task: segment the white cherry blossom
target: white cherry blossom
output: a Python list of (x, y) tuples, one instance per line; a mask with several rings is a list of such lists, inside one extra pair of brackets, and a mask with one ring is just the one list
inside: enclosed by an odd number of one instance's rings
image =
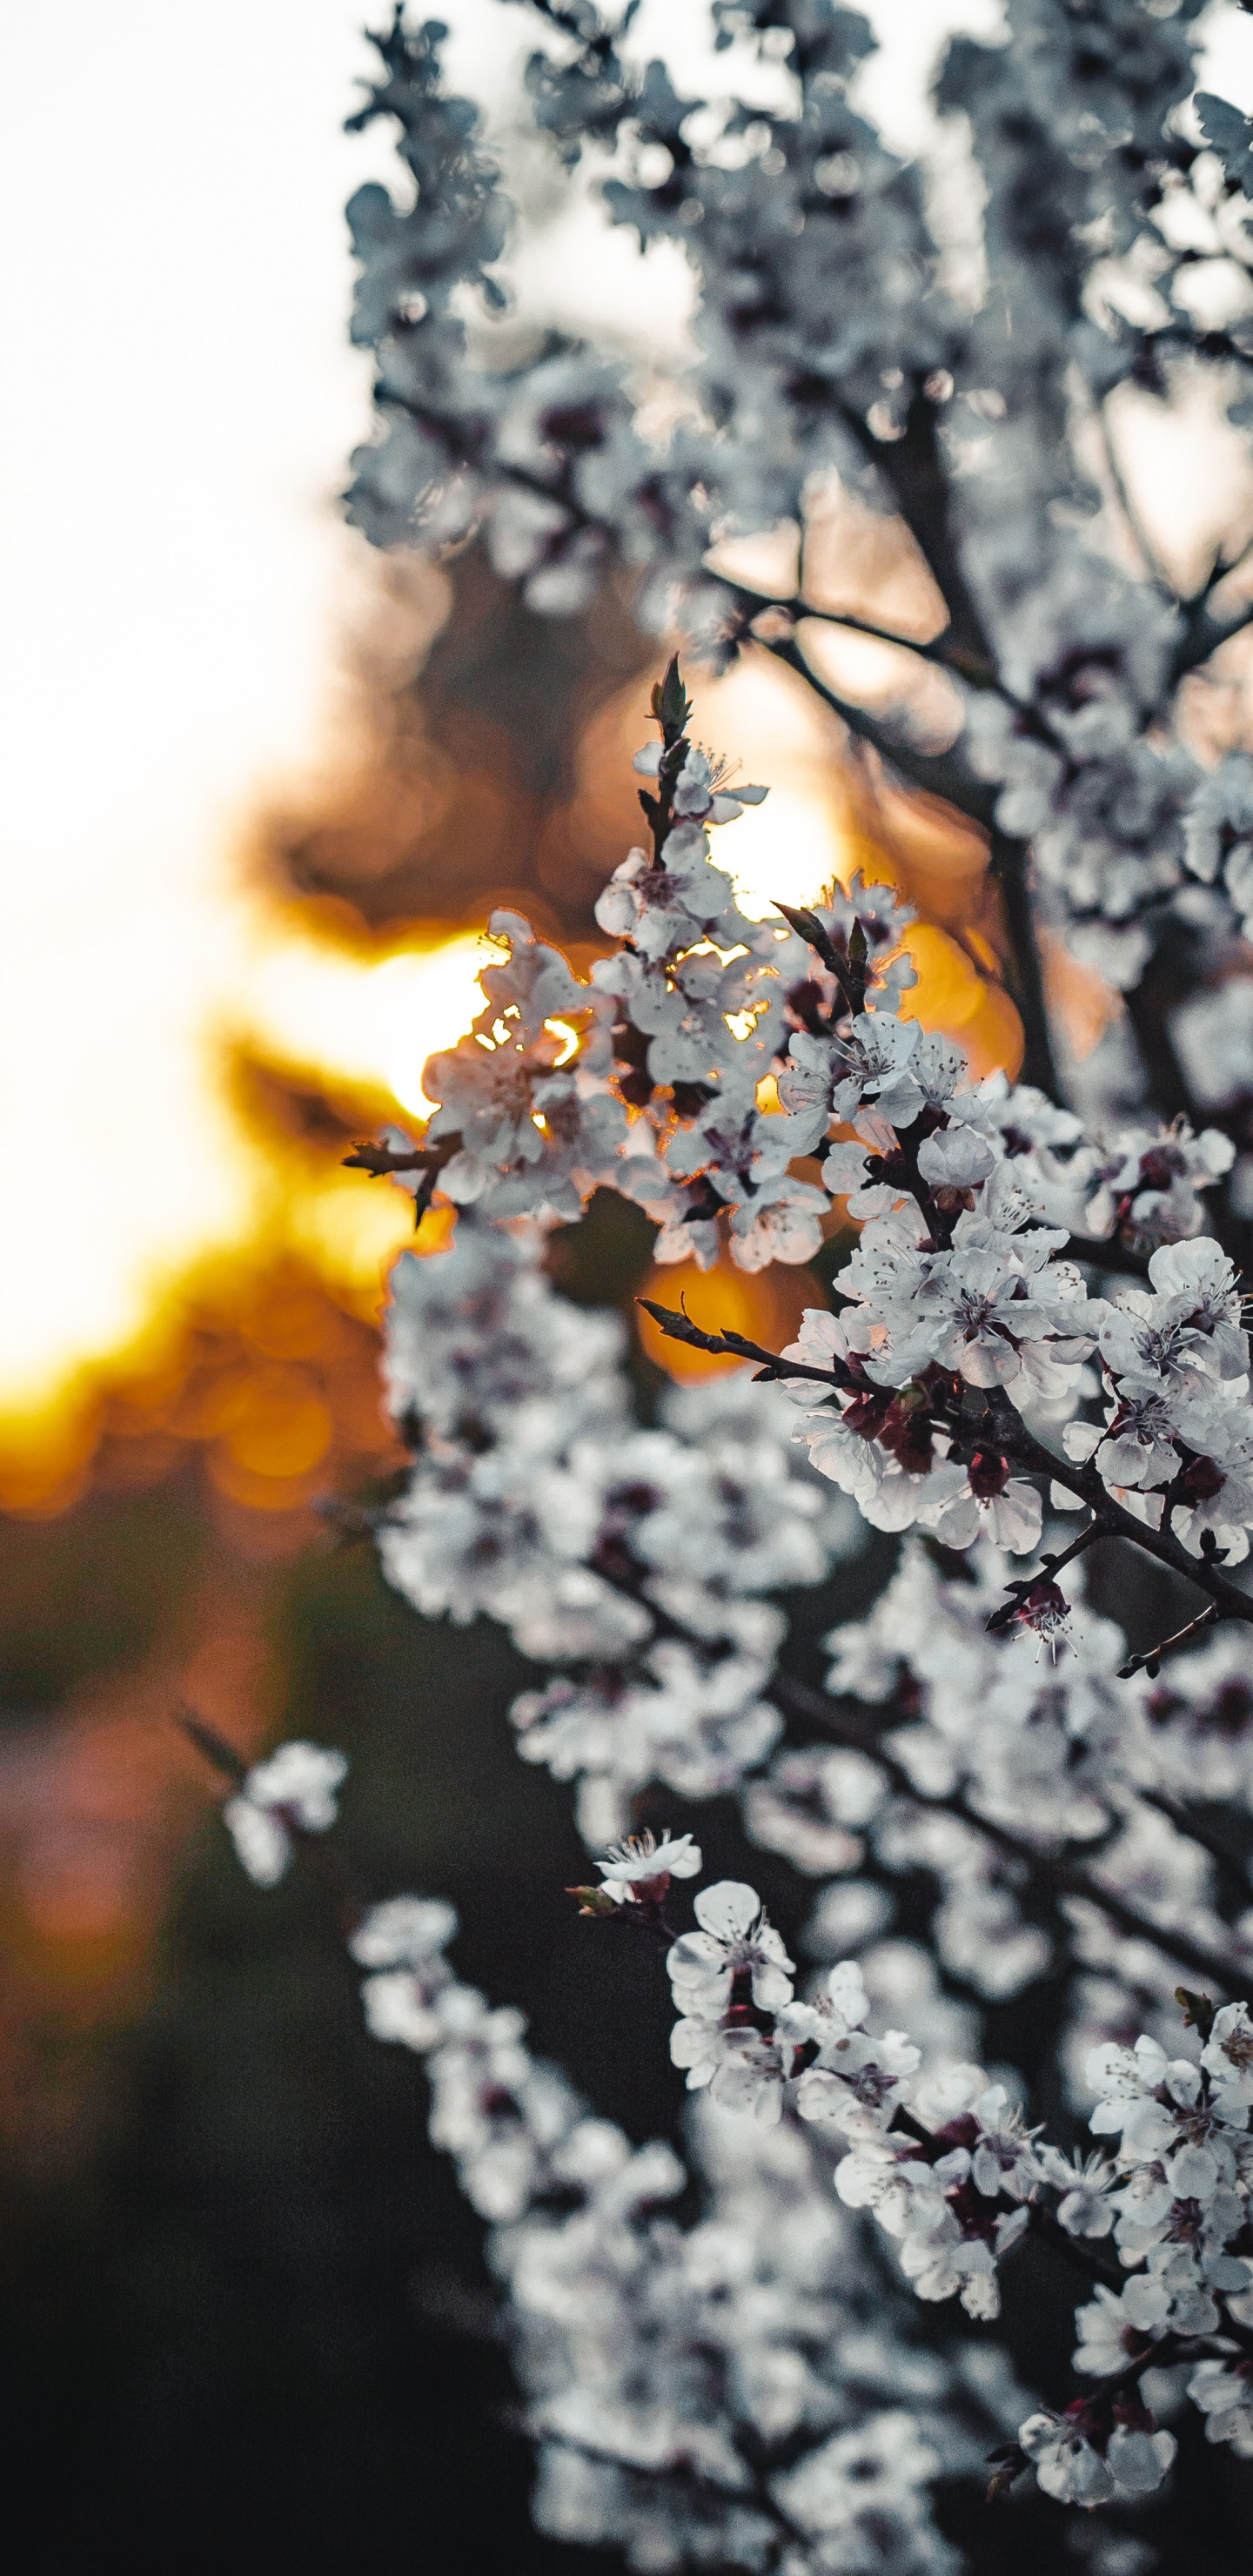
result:
[(297, 1833), (322, 1834), (334, 1824), (338, 1812), (336, 1794), (348, 1771), (347, 1759), (341, 1754), (299, 1739), (281, 1745), (274, 1754), (249, 1769), (239, 1791), (228, 1800), (222, 1812), (239, 1858), (249, 1877), (264, 1888), (275, 1885), (291, 1867)]
[(664, 1893), (670, 1878), (686, 1879), (699, 1874), (702, 1866), (702, 1854), (689, 1833), (673, 1839), (667, 1829), (658, 1842), (648, 1830), (611, 1848), (606, 1857), (597, 1862), (605, 1892), (618, 1904), (637, 1903)]

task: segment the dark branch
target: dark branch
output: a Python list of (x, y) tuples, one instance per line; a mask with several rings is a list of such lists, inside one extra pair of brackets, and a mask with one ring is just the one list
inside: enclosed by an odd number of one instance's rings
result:
[[(1169, 666), (1169, 685), (1173, 688), (1184, 677), (1210, 659), (1220, 646), (1245, 629), (1253, 620), (1253, 599), (1244, 604), (1231, 618), (1225, 619), (1214, 615), (1211, 603), (1220, 583), (1215, 581), (1188, 607), (1183, 620), (1181, 633)], [(1230, 578), (1229, 568), (1224, 571), (1222, 579)]]
[(858, 704), (841, 696), (815, 672), (793, 637), (761, 638), (761, 647), (796, 672), (860, 739), (867, 743), (912, 786), (943, 799), (990, 832), (993, 826), (997, 789), (979, 780), (954, 753), (927, 753), (901, 739), (897, 733)]
[(215, 1770), (237, 1787), (247, 1778), (248, 1764), (235, 1747), (185, 1702), (176, 1709), (174, 1722)]
[(812, 1380), (832, 1389), (848, 1389), (855, 1383), (849, 1370), (826, 1370), (786, 1359), (734, 1331), (709, 1333), (696, 1325), (684, 1311), (671, 1309), (643, 1297), (636, 1302), (651, 1316), (665, 1335), (711, 1355), (738, 1357), (758, 1362), (758, 1378)]
[(1006, 1586), (1013, 1597), (990, 1616), (986, 1624), (989, 1632), (994, 1633), (1012, 1624), (1019, 1615), (1023, 1599), (1035, 1588), (1042, 1575), (1054, 1580), (1059, 1571), (1083, 1554), (1094, 1544), (1103, 1538), (1114, 1534), (1103, 1520), (1094, 1519), (1061, 1553), (1047, 1553), (1040, 1559), (1040, 1572), (1027, 1577), (1014, 1579)]
[(835, 1740), (868, 1756), (879, 1767), (891, 1788), (923, 1810), (945, 1813), (974, 1828), (995, 1846), (1024, 1867), (1029, 1881), (1057, 1896), (1077, 1896), (1093, 1904), (1130, 1937), (1140, 1939), (1227, 1990), (1235, 1962), (1172, 1927), (1167, 1928), (1140, 1913), (1079, 1863), (1043, 1852), (1025, 1838), (982, 1814), (962, 1792), (929, 1793), (919, 1789), (902, 1762), (881, 1742), (870, 1724), (841, 1713), (830, 1699), (785, 1674), (775, 1674), (770, 1692), (785, 1712), (820, 1726)]
[(1187, 1644), (1204, 1631), (1217, 1623), (1221, 1615), (1217, 1604), (1212, 1602), (1196, 1618), (1151, 1649), (1131, 1656), (1119, 1670), (1118, 1679), (1129, 1679), (1142, 1670), (1152, 1678), (1156, 1677), (1164, 1658)]

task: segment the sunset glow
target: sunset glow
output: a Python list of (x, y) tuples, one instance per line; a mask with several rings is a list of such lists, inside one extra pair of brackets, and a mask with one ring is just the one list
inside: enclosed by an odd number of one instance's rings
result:
[[(388, 1264), (411, 1233), (409, 1201), (281, 1134), (250, 1106), (239, 1068), (254, 1065), (326, 1099), (349, 1127), (425, 1116), (424, 1061), (468, 1025), (485, 944), (478, 924), (426, 922), (379, 936), (249, 882), (240, 860), (259, 816), (290, 792), (312, 810), (359, 758), (351, 641), (378, 628), (378, 568), (333, 507), (348, 450), (368, 425), (368, 370), (344, 335), (351, 274), (340, 206), (354, 185), (391, 167), (386, 136), (344, 139), (340, 121), (369, 62), (355, 15), (331, 0), (275, 0), (265, 12), (226, 0), (210, 26), (139, 0), (120, 29), (71, 0), (62, 33), (75, 47), (77, 79), (50, 104), (37, 14), (7, 29), (7, 95), (22, 102), (4, 169), (16, 223), (46, 167), (74, 166), (74, 190), (43, 190), (40, 261), (10, 273), (14, 345), (37, 350), (49, 305), (75, 312), (80, 360), (109, 392), (85, 444), (72, 405), (48, 405), (31, 370), (5, 413), (6, 562), (16, 651), (6, 679), (5, 914), (0, 959), (0, 1175), (8, 1253), (0, 1271), (0, 1451), (54, 1468), (84, 1449), (96, 1384), (158, 1369), (187, 1295), (272, 1260), (295, 1260), (353, 1315), (377, 1316)], [(877, 856), (849, 808), (836, 731), (796, 679), (759, 661), (696, 688), (698, 733), (772, 790), (718, 845), (749, 912), (804, 899)], [(1013, 1011), (944, 925), (931, 931), (917, 1007), (960, 1029), (981, 1065), (1015, 1051)], [(604, 300), (603, 225), (587, 207), (519, 282), (527, 307), (559, 323)], [(615, 297), (625, 339), (677, 347), (686, 326), (682, 264), (632, 263), (615, 235)], [(940, 926), (971, 918), (982, 858), (945, 849), (922, 865), (929, 909)], [(643, 692), (596, 729), (602, 769), (628, 778)], [(454, 14), (453, 65), (471, 71), (486, 15), (466, 0)], [(180, 121), (167, 106), (194, 86), (200, 112)], [(218, 145), (230, 123), (229, 186)]]

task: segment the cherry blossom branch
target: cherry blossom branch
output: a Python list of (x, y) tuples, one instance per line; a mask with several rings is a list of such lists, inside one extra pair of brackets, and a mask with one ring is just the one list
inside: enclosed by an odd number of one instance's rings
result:
[(1015, 710), (1027, 711), (1007, 686), (989, 655), (957, 644), (947, 629), (927, 640), (900, 634), (852, 611), (823, 609), (799, 594), (786, 598), (727, 581), (726, 575), (718, 575), (747, 619), (772, 612), (797, 624), (805, 620), (850, 631), (914, 655), (969, 682), (976, 689), (993, 691)]
[[(367, 1902), (336, 1851), (327, 1847), (320, 1827), (311, 1828), (298, 1802), (274, 1804), (269, 1811), (304, 1859), (312, 1876), (319, 1882), (333, 1904), (342, 1936), (349, 1939), (367, 1911)], [(235, 1747), (185, 1702), (174, 1711), (174, 1722), (207, 1762), (239, 1792), (249, 1780), (249, 1765)]]
[(241, 1785), (247, 1776), (248, 1765), (232, 1744), (198, 1714), (189, 1703), (180, 1703), (174, 1713), (174, 1723), (217, 1772), (235, 1786)]
[(1221, 1615), (1253, 1624), (1253, 1598), (1219, 1572), (1209, 1555), (1194, 1557), (1166, 1530), (1154, 1531), (1138, 1520), (1111, 1496), (1094, 1470), (1057, 1457), (1030, 1433), (1003, 1390), (995, 1389), (989, 1408), (995, 1420), (997, 1439), (1019, 1463), (1083, 1499), (1114, 1534), (1123, 1537), (1202, 1591)]
[[(1095, 2384), (1090, 2393), (1075, 2402), (1066, 2413), (1078, 2436), (1085, 2439), (1094, 2435), (1102, 2448), (1116, 2420), (1115, 2409), (1129, 2398), (1134, 2400), (1142, 2379), (1150, 2370), (1215, 2358), (1231, 2361), (1233, 2344), (1245, 2350), (1253, 2350), (1253, 2341), (1232, 2325), (1223, 2327), (1231, 2342), (1211, 2334), (1191, 2336), (1175, 2331), (1156, 2337), (1117, 2374)], [(994, 2473), (987, 2492), (987, 2502), (999, 2501), (1034, 2464), (1018, 2440), (1002, 2444), (987, 2456)]]
[(440, 1172), (463, 1146), (460, 1133), (451, 1133), (428, 1145), (396, 1148), (382, 1143), (366, 1142), (357, 1145), (351, 1154), (343, 1158), (344, 1168), (362, 1170), (372, 1178), (397, 1176), (407, 1172), (420, 1172), (423, 1176), (415, 1191), (414, 1230), (418, 1232), (424, 1215), (428, 1212)]
[[(886, 1747), (868, 1723), (840, 1715), (830, 1699), (783, 1670), (776, 1670), (767, 1688), (784, 1714), (818, 1727), (836, 1741), (865, 1755), (878, 1767), (892, 1789), (918, 1807), (947, 1814), (972, 1828), (1025, 1869), (1028, 1885), (1043, 1897), (1078, 1896), (1093, 1904), (1125, 1933), (1227, 1987), (1235, 1962), (1180, 1933), (1168, 1932), (1063, 1854), (1052, 1856), (975, 1809), (964, 1792), (929, 1793), (917, 1787), (905, 1766)], [(597, 1570), (614, 1588), (647, 1607), (655, 1633), (698, 1646), (703, 1642), (684, 1622), (651, 1600), (647, 1588), (647, 1571), (598, 1561)], [(1144, 1790), (1138, 1793), (1145, 1803), (1159, 1803), (1180, 1835), (1213, 1852), (1216, 1848), (1206, 1830)], [(603, 1904), (583, 1905), (582, 1912), (608, 1912)], [(1225, 1846), (1216, 1855), (1229, 1862), (1236, 1856)], [(567, 1892), (585, 1898), (590, 1892), (579, 1888)]]
[(999, 887), (1004, 925), (1013, 964), (1011, 994), (1022, 1022), (1024, 1039), (1022, 1078), (1058, 1102), (1063, 1096), (1054, 1050), (1031, 892), (1031, 855), (1028, 841), (992, 827), (989, 868)]
[(756, 1378), (782, 1381), (786, 1379), (812, 1380), (844, 1391), (856, 1384), (851, 1371), (824, 1369), (786, 1359), (733, 1330), (710, 1333), (696, 1325), (684, 1310), (671, 1309), (644, 1297), (635, 1301), (651, 1316), (665, 1335), (711, 1355), (738, 1357), (757, 1361)]
[(1205, 663), (1225, 643), (1246, 629), (1253, 620), (1253, 599), (1248, 600), (1229, 620), (1215, 617), (1211, 603), (1219, 587), (1242, 566), (1225, 566), (1220, 578), (1212, 582), (1187, 607), (1178, 641), (1169, 666), (1169, 682), (1172, 689), (1185, 676)]
[[(1119, 2288), (1124, 2277), (1108, 2264), (1087, 2244), (1071, 2236), (1045, 2204), (1033, 2200), (1027, 2203), (1030, 2233), (1081, 2271), (1087, 2279), (1109, 2288)], [(951, 2142), (938, 2138), (902, 2104), (897, 2104), (887, 2132), (906, 2135), (920, 2147), (927, 2162), (936, 2163), (946, 2153)]]
[[(1098, 1536), (1118, 1535), (1149, 1554), (1207, 1594), (1217, 1613), (1253, 1624), (1253, 1598), (1222, 1576), (1207, 1557), (1193, 1557), (1169, 1533), (1152, 1531), (1116, 1502), (1093, 1471), (1051, 1453), (1031, 1434), (1002, 1390), (994, 1389), (989, 1404), (998, 1445), (1019, 1464), (1065, 1488), (1090, 1505), (1097, 1522), (1067, 1554), (1078, 1553)], [(733, 1331), (709, 1333), (684, 1314), (643, 1298), (639, 1301), (666, 1335), (712, 1355), (740, 1357), (756, 1361), (758, 1377), (813, 1379), (845, 1392), (856, 1384), (850, 1370), (825, 1370), (790, 1360)], [(952, 1416), (950, 1426), (968, 1435), (969, 1425)]]
[(1012, 1579), (1006, 1587), (1012, 1597), (988, 1618), (986, 1624), (990, 1634), (1012, 1625), (1020, 1615), (1023, 1598), (1033, 1590), (1044, 1574), (1052, 1581), (1064, 1567), (1076, 1560), (1101, 1539), (1115, 1534), (1102, 1517), (1095, 1518), (1062, 1552), (1042, 1554), (1039, 1572), (1027, 1577)]
[(1062, 1856), (1049, 1856), (1020, 1834), (982, 1814), (961, 1791), (929, 1792), (918, 1788), (904, 1764), (879, 1740), (870, 1724), (841, 1715), (828, 1698), (783, 1672), (773, 1677), (770, 1690), (784, 1712), (822, 1727), (834, 1740), (867, 1756), (880, 1770), (891, 1789), (925, 1811), (946, 1814), (973, 1828), (1025, 1869), (1029, 1883), (1050, 1896), (1075, 1896), (1092, 1903), (1125, 1934), (1188, 1966), (1228, 1990), (1235, 1962), (1182, 1932), (1165, 1927), (1140, 1912), (1081, 1865)]
[(1166, 1818), (1177, 1832), (1194, 1842), (1228, 1869), (1234, 1868), (1244, 1875), (1245, 1855), (1234, 1843), (1194, 1814), (1184, 1802), (1159, 1789), (1139, 1787), (1136, 1794), (1142, 1803), (1155, 1809)]
[(578, 1913), (580, 1919), (619, 1923), (632, 1926), (668, 1949), (678, 1936), (676, 1928), (669, 1922), (664, 1909), (664, 1892), (660, 1903), (637, 1897), (634, 1902), (617, 1903), (603, 1885), (574, 1885), (566, 1888), (565, 1893), (579, 1900)]
[(990, 832), (994, 825), (997, 789), (976, 778), (964, 762), (950, 752), (925, 752), (901, 739), (898, 734), (855, 701), (843, 697), (814, 671), (793, 636), (759, 637), (760, 647), (794, 671), (843, 722), (913, 786), (943, 799)]
[(677, 653), (669, 662), (663, 680), (653, 686), (650, 709), (662, 732), (662, 750), (658, 773), (658, 789), (655, 797), (642, 788), (638, 792), (639, 803), (650, 826), (653, 840), (653, 866), (659, 869), (663, 863), (663, 849), (673, 824), (673, 798), (688, 749), (686, 727), (693, 710), (681, 680)]
[(768, 652), (794, 670), (864, 743), (870, 746), (912, 786), (942, 798), (989, 833), (990, 867), (1001, 893), (1003, 916), (1014, 968), (1012, 992), (1024, 1029), (1024, 1077), (1054, 1100), (1060, 1096), (1030, 894), (1029, 844), (997, 829), (998, 787), (979, 781), (958, 754), (923, 752), (818, 676), (791, 635), (758, 638)]

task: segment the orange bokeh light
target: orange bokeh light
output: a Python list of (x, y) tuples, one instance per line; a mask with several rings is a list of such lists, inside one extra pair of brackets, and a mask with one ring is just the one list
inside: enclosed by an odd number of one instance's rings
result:
[[(745, 1273), (726, 1257), (703, 1273), (694, 1262), (651, 1269), (640, 1294), (668, 1308), (685, 1307), (694, 1322), (710, 1332), (734, 1331), (776, 1349), (795, 1338), (804, 1309), (822, 1301), (822, 1293), (811, 1271), (782, 1265), (757, 1273)], [(679, 1383), (698, 1382), (743, 1370), (743, 1360), (709, 1355), (664, 1335), (653, 1319), (637, 1307), (639, 1334), (645, 1354)]]

